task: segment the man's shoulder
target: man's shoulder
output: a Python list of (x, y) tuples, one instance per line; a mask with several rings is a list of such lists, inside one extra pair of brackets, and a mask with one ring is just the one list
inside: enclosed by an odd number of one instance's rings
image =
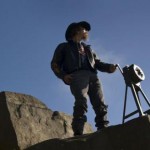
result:
[(64, 49), (69, 45), (68, 42), (61, 42), (63, 43), (59, 43), (57, 46), (57, 49), (61, 50), (59, 49), (63, 50)]
[(57, 45), (55, 50), (58, 51), (62, 51), (64, 48), (66, 44), (66, 42), (64, 42), (57, 44)]
[(63, 43), (59, 43), (58, 46), (64, 47), (64, 46), (68, 45), (68, 42), (61, 42)]

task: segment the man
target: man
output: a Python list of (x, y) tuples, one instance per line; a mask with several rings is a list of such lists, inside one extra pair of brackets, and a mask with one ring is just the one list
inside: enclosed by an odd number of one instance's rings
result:
[(87, 120), (86, 116), (87, 108), (87, 97), (89, 96), (92, 105), (96, 115), (95, 120), (97, 130), (107, 127), (109, 122), (107, 119), (107, 105), (105, 105), (103, 95), (102, 86), (98, 78), (97, 74), (97, 70), (104, 72), (112, 73), (116, 70), (116, 66), (114, 64), (110, 64), (102, 62), (93, 51), (89, 46), (82, 42), (88, 40), (88, 31), (92, 30), (89, 23), (85, 21), (82, 21), (77, 23), (71, 23), (68, 27), (65, 34), (66, 42), (59, 44), (56, 49), (51, 63), (51, 67), (56, 76), (64, 81), (64, 83), (70, 86), (71, 92), (75, 98), (74, 109), (73, 115), (72, 128), (74, 132), (74, 136), (83, 134), (84, 125)]

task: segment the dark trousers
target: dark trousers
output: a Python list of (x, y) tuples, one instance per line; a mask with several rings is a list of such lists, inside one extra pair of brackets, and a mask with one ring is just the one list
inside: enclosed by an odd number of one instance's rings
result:
[(72, 74), (73, 78), (70, 87), (71, 91), (75, 98), (74, 109), (73, 115), (72, 128), (75, 134), (81, 134), (83, 133), (84, 125), (87, 120), (86, 116), (87, 108), (87, 100), (88, 96), (92, 105), (96, 115), (95, 120), (95, 125), (98, 129), (98, 130), (104, 127), (106, 127), (109, 122), (108, 123), (107, 116), (107, 107), (104, 102), (104, 98), (101, 84), (96, 73), (89, 71), (85, 70), (81, 70)]

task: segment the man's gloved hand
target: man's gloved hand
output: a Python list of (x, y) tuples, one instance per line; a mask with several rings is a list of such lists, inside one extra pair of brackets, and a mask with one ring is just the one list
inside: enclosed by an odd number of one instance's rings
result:
[(111, 64), (109, 70), (110, 73), (112, 73), (116, 71), (117, 67), (117, 65), (115, 64)]

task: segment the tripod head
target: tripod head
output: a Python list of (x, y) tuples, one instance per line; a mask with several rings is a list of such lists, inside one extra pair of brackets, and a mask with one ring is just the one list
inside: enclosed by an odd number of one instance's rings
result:
[(120, 64), (115, 65), (118, 67), (124, 78), (125, 82), (129, 87), (131, 83), (133, 84), (137, 84), (142, 81), (145, 80), (145, 76), (144, 73), (140, 67), (134, 64), (133, 64), (129, 66), (125, 66), (122, 70), (119, 65)]

